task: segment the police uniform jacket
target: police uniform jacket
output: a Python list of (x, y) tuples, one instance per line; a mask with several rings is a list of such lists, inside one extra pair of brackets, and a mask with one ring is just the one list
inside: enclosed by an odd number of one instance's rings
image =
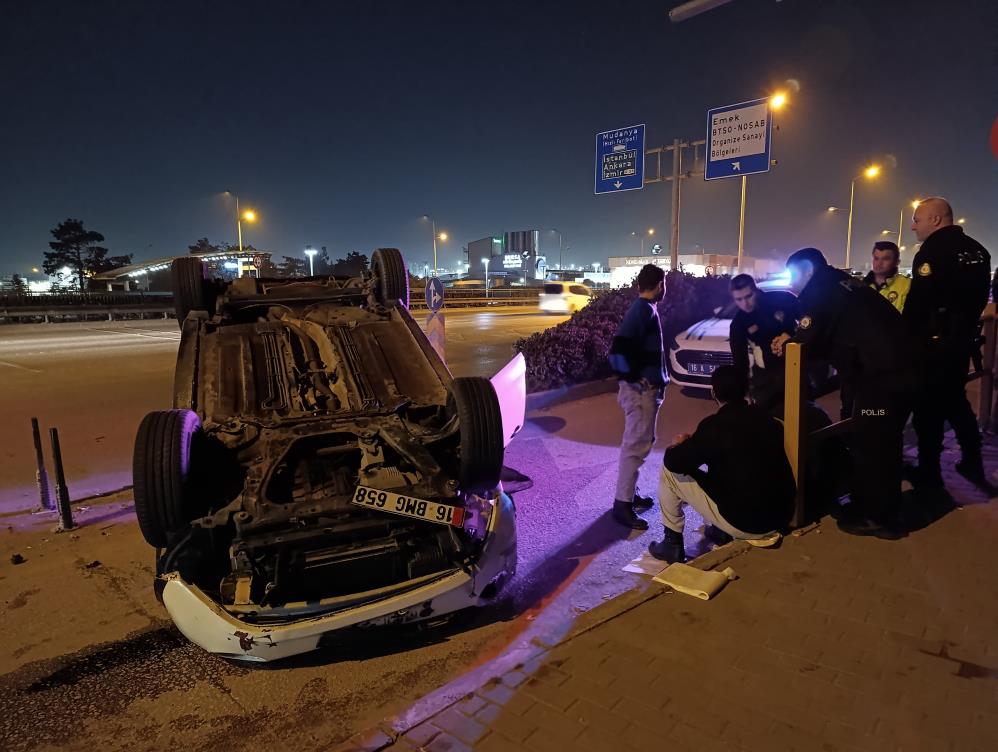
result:
[(844, 379), (855, 383), (862, 379), (883, 378), (896, 386), (909, 388), (914, 385), (915, 348), (902, 319), (887, 300), (869, 287), (842, 271), (826, 265), (817, 268), (812, 278), (802, 291), (799, 299), (803, 315), (792, 340), (805, 344), (807, 358), (828, 359)]
[(800, 317), (799, 299), (791, 293), (782, 291), (763, 292), (757, 291), (758, 301), (756, 308), (750, 314), (740, 310), (733, 317), (729, 332), (729, 340), (734, 366), (747, 377), (749, 373), (749, 348), (751, 343), (757, 367), (762, 367), (781, 375), (783, 367), (782, 360), (773, 354), (770, 347), (772, 340), (781, 334), (792, 334), (795, 330), (797, 321)]
[(879, 292), (900, 314), (903, 310), (911, 284), (911, 279), (900, 274), (896, 274), (886, 280), (883, 284), (878, 284), (872, 271), (864, 278), (864, 282), (873, 289)]
[(912, 283), (902, 316), (914, 336), (931, 351), (946, 350), (964, 351), (969, 349), (976, 335), (979, 318), (988, 301), (990, 282), (990, 255), (980, 243), (966, 235), (960, 225), (951, 225), (935, 231), (923, 243), (914, 258)]

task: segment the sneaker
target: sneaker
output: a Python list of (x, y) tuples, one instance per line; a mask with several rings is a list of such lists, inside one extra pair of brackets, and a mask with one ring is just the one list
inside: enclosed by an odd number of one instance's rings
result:
[(648, 530), (648, 522), (636, 515), (633, 507), (632, 502), (615, 500), (613, 505), (612, 514), (613, 519), (620, 524), (631, 529), (644, 530)]
[(755, 547), (764, 548), (770, 548), (775, 547), (782, 541), (782, 534), (776, 531), (767, 536), (759, 538), (745, 539), (745, 542)]
[(644, 511), (651, 508), (654, 504), (654, 499), (649, 496), (642, 496), (635, 492), (632, 502), (632, 507), (637, 511)]
[(705, 539), (718, 546), (721, 546), (731, 542), (734, 538), (716, 526), (709, 524), (705, 526), (703, 533)]

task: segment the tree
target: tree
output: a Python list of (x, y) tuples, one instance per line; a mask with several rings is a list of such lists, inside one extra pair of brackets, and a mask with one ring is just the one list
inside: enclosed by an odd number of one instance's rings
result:
[(355, 251), (347, 254), (345, 258), (339, 259), (332, 265), (330, 273), (336, 276), (343, 276), (354, 277), (359, 276), (369, 268), (368, 260), (367, 256)]
[(189, 246), (189, 253), (201, 255), (216, 254), (220, 252), (220, 246), (210, 243), (207, 238), (202, 238), (197, 240), (195, 244)]
[(13, 293), (17, 295), (25, 295), (29, 293), (29, 288), (27, 282), (18, 274), (14, 274), (11, 280), (11, 285)]
[(313, 259), (314, 274), (317, 276), (324, 276), (330, 274), (332, 265), (326, 247), (322, 246), (319, 252)]
[(281, 261), (277, 266), (280, 277), (293, 278), (304, 277), (308, 275), (308, 264), (307, 259), (296, 257), (283, 256)]
[(61, 278), (60, 270), (67, 267), (76, 278), (80, 291), (86, 291), (86, 277), (131, 263), (132, 255), (108, 256), (108, 249), (99, 245), (104, 241), (104, 236), (98, 232), (85, 229), (81, 220), (69, 218), (50, 231), (55, 240), (48, 243), (52, 251), (44, 252), (43, 270), (50, 275), (57, 275)]

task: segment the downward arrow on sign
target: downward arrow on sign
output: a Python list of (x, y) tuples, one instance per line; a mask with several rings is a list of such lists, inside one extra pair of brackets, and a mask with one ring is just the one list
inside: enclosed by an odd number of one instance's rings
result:
[(614, 183), (614, 187), (618, 189), (622, 186), (622, 184), (619, 180)]

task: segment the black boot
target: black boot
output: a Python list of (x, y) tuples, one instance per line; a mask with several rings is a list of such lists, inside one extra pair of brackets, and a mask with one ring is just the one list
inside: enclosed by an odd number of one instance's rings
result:
[(652, 542), (648, 548), (649, 553), (655, 558), (670, 563), (685, 562), (686, 559), (682, 534), (665, 527), (663, 540), (660, 542)]
[(733, 541), (733, 537), (714, 525), (707, 524), (704, 529), (704, 538), (715, 545), (722, 546)]
[(914, 466), (909, 464), (904, 465), (902, 471), (902, 477), (910, 482), (916, 490), (933, 491), (943, 490), (944, 486), (940, 467), (938, 463), (924, 463), (920, 462), (918, 466)]
[(972, 457), (964, 458), (957, 462), (955, 466), (956, 472), (978, 488), (987, 491), (990, 495), (994, 495), (995, 488), (985, 472), (981, 458), (979, 457)]
[(649, 496), (641, 496), (636, 492), (633, 497), (632, 504), (635, 511), (644, 511), (651, 508), (654, 503), (654, 499)]
[(632, 505), (632, 502), (615, 500), (613, 506), (612, 515), (614, 520), (620, 524), (631, 529), (644, 530), (648, 529), (648, 522), (637, 516)]

